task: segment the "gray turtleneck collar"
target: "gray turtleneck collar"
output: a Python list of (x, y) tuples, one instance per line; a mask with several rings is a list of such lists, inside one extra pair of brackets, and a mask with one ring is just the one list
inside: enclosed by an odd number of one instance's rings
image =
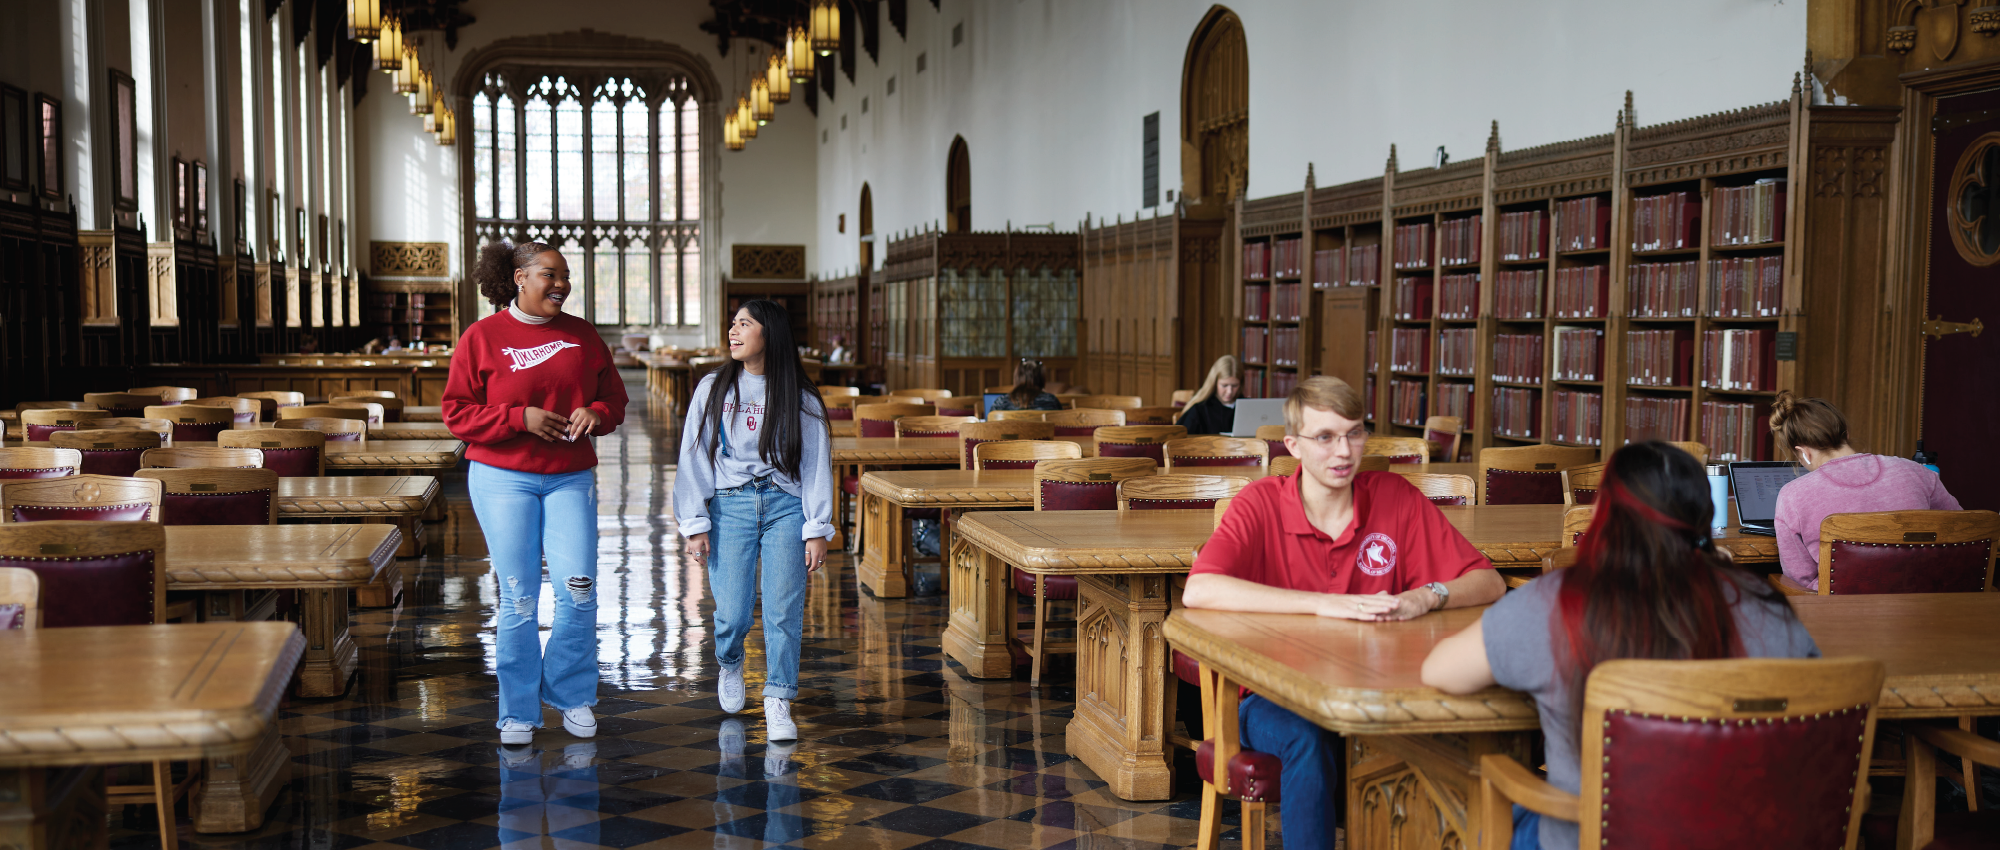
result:
[(513, 318), (527, 324), (536, 325), (542, 325), (552, 321), (554, 317), (541, 317), (530, 314), (518, 308), (518, 301), (509, 303), (508, 309)]

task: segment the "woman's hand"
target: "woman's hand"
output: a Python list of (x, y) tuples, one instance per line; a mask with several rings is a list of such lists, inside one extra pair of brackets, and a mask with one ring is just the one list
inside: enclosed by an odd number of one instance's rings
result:
[(710, 551), (709, 534), (705, 532), (688, 536), (684, 551), (701, 563), (705, 564)]
[(601, 423), (601, 418), (595, 410), (587, 407), (580, 407), (571, 414), (568, 420), (567, 439), (573, 441), (578, 438), (590, 435)]
[(817, 573), (822, 566), (827, 554), (829, 543), (828, 538), (813, 538), (806, 541), (805, 546), (806, 551), (805, 560), (808, 573)]
[(534, 407), (525, 407), (523, 415), (524, 430), (547, 441), (564, 439), (565, 429), (570, 426), (570, 420), (554, 412)]

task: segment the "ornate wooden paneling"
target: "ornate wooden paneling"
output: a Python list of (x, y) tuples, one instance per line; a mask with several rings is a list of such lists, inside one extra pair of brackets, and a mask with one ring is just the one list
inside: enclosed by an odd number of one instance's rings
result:
[(1085, 330), (1080, 383), (1097, 393), (1138, 395), (1152, 403), (1164, 404), (1176, 387), (1179, 358), (1175, 343), (1179, 315), (1175, 289), (1177, 265), (1176, 222), (1171, 218), (1156, 218), (1085, 229), (1082, 235), (1084, 275), (1091, 283), (1084, 295)]
[(1614, 136), (1608, 134), (1501, 153), (1496, 164), (1495, 186), (1496, 204), (1506, 204), (1607, 191), (1614, 188), (1613, 174)]
[(804, 245), (777, 245), (733, 244), (731, 248), (731, 266), (730, 277), (735, 280), (802, 280), (806, 278), (806, 251)]
[(374, 277), (426, 277), (445, 278), (450, 276), (448, 242), (412, 242), (370, 241), (370, 275)]
[(1781, 101), (1632, 130), (1625, 162), (1627, 185), (1636, 186), (1788, 167), (1791, 135), (1791, 103)]

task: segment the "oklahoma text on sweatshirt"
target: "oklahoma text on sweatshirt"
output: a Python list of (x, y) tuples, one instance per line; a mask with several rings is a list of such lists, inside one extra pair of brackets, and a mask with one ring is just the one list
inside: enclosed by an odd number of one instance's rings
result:
[(716, 374), (705, 376), (693, 393), (688, 416), (682, 428), (682, 439), (673, 497), (674, 512), (682, 535), (691, 536), (712, 530), (707, 502), (717, 491), (741, 486), (758, 477), (769, 477), (786, 493), (800, 498), (804, 521), (802, 540), (830, 537), (834, 532), (832, 521), (830, 443), (825, 421), (811, 413), (823, 410), (816, 392), (802, 392), (800, 481), (786, 477), (760, 457), (758, 441), (765, 424), (766, 378), (742, 372), (734, 391), (724, 397), (723, 424), (724, 439), (710, 464), (708, 445), (699, 439), (706, 412), (707, 402)]
[(1826, 516), (1836, 513), (1871, 512), (1902, 510), (1960, 510), (1960, 504), (1945, 488), (1937, 473), (1906, 458), (1868, 454), (1856, 454), (1827, 461), (1817, 469), (1784, 485), (1778, 495), (1774, 525), (1783, 574), (1808, 589), (1818, 590), (1819, 529)]
[(607, 435), (622, 423), (628, 398), (624, 384), (601, 337), (587, 321), (564, 313), (541, 325), (526, 324), (503, 309), (466, 329), (452, 355), (447, 387), (442, 400), (443, 420), (453, 435), (468, 443), (467, 456), (471, 460), (514, 471), (547, 474), (574, 472), (596, 466), (597, 459), (590, 439), (547, 441), (524, 430), (524, 409), (535, 406), (567, 417), (581, 407), (596, 410), (601, 422), (591, 436)]

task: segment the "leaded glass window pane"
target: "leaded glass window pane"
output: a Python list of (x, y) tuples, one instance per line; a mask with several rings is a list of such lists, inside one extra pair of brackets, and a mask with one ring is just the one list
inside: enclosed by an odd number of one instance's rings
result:
[(649, 161), (650, 157), (649, 110), (643, 98), (643, 91), (639, 91), (625, 101), (622, 114), (623, 143), (622, 148), (624, 221), (645, 221), (651, 219)]
[(625, 264), (624, 271), (625, 324), (652, 325), (652, 301), (653, 283), (650, 271), (652, 264), (651, 249), (640, 239), (633, 239), (624, 253)]
[(494, 180), (493, 157), (494, 136), (492, 102), (484, 91), (476, 94), (473, 100), (474, 136), (474, 182), (475, 216), (482, 218), (491, 218), (494, 214), (493, 184)]
[(618, 301), (619, 291), (620, 256), (617, 247), (608, 240), (602, 240), (594, 248), (592, 267), (593, 281), (596, 291), (593, 307), (593, 321), (599, 324), (618, 324), (620, 314)]
[(674, 245), (668, 243), (662, 247), (659, 256), (660, 277), (659, 282), (662, 298), (659, 321), (665, 324), (680, 324), (678, 291), (680, 284), (680, 256)]
[(669, 101), (662, 104), (659, 110), (658, 126), (661, 205), (661, 217), (666, 220), (679, 219), (678, 144), (678, 108), (673, 102)]
[(552, 110), (546, 101), (538, 97), (530, 97), (525, 108), (525, 154), (526, 158), (525, 183), (527, 202), (526, 217), (531, 220), (549, 220), (554, 218), (553, 121)]
[(514, 98), (502, 93), (495, 104), (496, 150), (495, 162), (498, 217), (511, 220), (518, 216), (517, 187), (517, 176), (520, 170), (520, 160), (517, 145), (517, 119)]
[(609, 96), (601, 96), (592, 104), (590, 118), (590, 138), (592, 189), (592, 217), (600, 221), (620, 221), (618, 203), (618, 150), (619, 136), (618, 127), (619, 109)]
[(699, 119), (698, 104), (692, 97), (680, 106), (680, 150), (681, 220), (694, 220), (700, 217), (700, 204)]
[(700, 323), (702, 312), (702, 295), (700, 265), (701, 250), (697, 238), (690, 238), (682, 251), (681, 291), (683, 302), (681, 317), (681, 324), (691, 325)]
[(558, 101), (555, 111), (558, 216), (565, 220), (580, 220), (584, 217), (583, 204), (584, 197), (583, 110), (580, 101), (573, 94)]

